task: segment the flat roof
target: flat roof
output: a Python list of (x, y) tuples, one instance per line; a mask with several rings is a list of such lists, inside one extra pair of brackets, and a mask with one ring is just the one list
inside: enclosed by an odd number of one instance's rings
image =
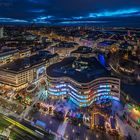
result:
[(139, 92), (140, 94), (139, 90), (140, 92), (140, 81), (139, 83), (133, 84), (127, 84), (121, 83), (121, 90), (128, 94), (128, 96), (129, 94), (131, 98), (132, 96), (132, 100), (133, 99), (138, 103), (140, 103)]
[(29, 68), (44, 62), (49, 61), (49, 59), (54, 57), (58, 54), (52, 54), (48, 52), (45, 53), (45, 52), (41, 53), (28, 57), (19, 59), (18, 59), (11, 63), (7, 64), (4, 65), (0, 67), (0, 70), (9, 71), (15, 72), (16, 73), (18, 72)]
[(93, 52), (92, 48), (85, 46), (79, 46), (78, 49), (75, 50), (70, 53), (78, 53), (83, 54), (92, 53)]
[(103, 46), (104, 47), (112, 45), (116, 42), (114, 41), (110, 41), (106, 40), (101, 42), (100, 43), (99, 41), (98, 46)]
[(5, 55), (10, 55), (14, 53), (18, 52), (18, 49), (3, 49), (5, 50), (0, 50), (0, 57), (7, 56)]
[[(81, 83), (86, 83), (90, 82), (95, 79), (101, 77), (103, 77), (110, 76), (110, 72), (103, 67), (98, 60), (94, 57), (89, 58), (85, 58), (81, 57), (82, 58), (78, 59), (75, 57), (64, 58), (61, 62), (56, 63), (52, 65), (47, 68), (47, 75), (51, 77), (57, 78), (58, 77), (69, 77)], [(82, 64), (88, 64), (88, 66), (82, 66), (85, 69), (79, 70), (81, 69), (77, 70), (78, 69), (73, 66), (74, 64), (74, 63), (78, 62)], [(81, 68), (81, 66), (76, 66), (78, 65), (75, 66)]]

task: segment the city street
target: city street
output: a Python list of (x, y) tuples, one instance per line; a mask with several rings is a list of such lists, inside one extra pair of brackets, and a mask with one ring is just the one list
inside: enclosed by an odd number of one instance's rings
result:
[[(50, 130), (56, 133), (61, 136), (65, 137), (66, 139), (75, 140), (93, 140), (94, 137), (94, 140), (109, 140), (107, 139), (116, 140), (125, 140), (125, 138), (123, 137), (116, 136), (112, 136), (109, 134), (103, 131), (93, 130), (88, 129), (86, 126), (80, 126), (80, 127), (76, 125), (74, 125), (69, 122), (62, 122), (61, 120), (61, 122), (57, 119), (49, 115), (44, 115), (38, 112), (39, 113), (37, 113), (33, 116), (31, 116), (35, 119), (33, 120), (40, 120), (46, 123), (46, 129)], [(63, 123), (67, 123), (68, 124), (64, 126), (66, 127), (62, 127)]]
[[(105, 5), (100, 2), (82, 1), (59, 2), (54, 5), (52, 10), (50, 11), (52, 4), (54, 3), (36, 0), (29, 0), (17, 2), (18, 8), (13, 0), (12, 5), (6, 2), (2, 4), (1, 12), (2, 16), (1, 18), (3, 25), (0, 26), (0, 117), (0, 140), (4, 137), (9, 137), (9, 140), (140, 140), (140, 94), (139, 96), (140, 86), (140, 29), (132, 27), (126, 26), (130, 20), (135, 22), (140, 14), (139, 2), (134, 3), (129, 0), (129, 4), (120, 3), (105, 2)], [(5, 20), (11, 24), (15, 23), (15, 25), (5, 25)], [(113, 26), (116, 22), (121, 24), (121, 26)], [(23, 26), (17, 26), (17, 23), (24, 23)], [(4, 12), (5, 5), (9, 11)], [(125, 17), (122, 23), (119, 21)], [(129, 19), (132, 15), (133, 19)], [(111, 20), (114, 23), (111, 25)]]

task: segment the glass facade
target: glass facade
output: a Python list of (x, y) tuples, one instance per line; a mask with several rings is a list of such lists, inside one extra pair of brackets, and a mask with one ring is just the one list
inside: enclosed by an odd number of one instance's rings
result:
[(119, 100), (120, 96), (120, 80), (116, 78), (108, 77), (99, 78), (94, 80), (89, 83), (79, 83), (70, 78), (66, 77), (59, 78), (55, 78), (47, 77), (48, 85), (48, 92), (50, 96), (54, 96), (61, 97), (65, 95), (70, 97), (70, 100), (80, 107), (85, 107), (91, 105), (93, 102), (104, 99), (110, 99)]

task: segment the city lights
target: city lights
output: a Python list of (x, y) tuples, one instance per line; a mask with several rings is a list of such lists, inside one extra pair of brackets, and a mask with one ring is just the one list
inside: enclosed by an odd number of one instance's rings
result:
[(68, 1), (64, 0), (56, 0), (52, 1), (46, 0), (0, 0), (0, 92), (0, 139), (8, 140), (101, 140), (140, 140), (140, 45), (140, 2), (137, 0), (132, 0), (122, 1), (124, 0), (111, 1), (107, 0), (103, 1), (95, 0), (72, 0)]

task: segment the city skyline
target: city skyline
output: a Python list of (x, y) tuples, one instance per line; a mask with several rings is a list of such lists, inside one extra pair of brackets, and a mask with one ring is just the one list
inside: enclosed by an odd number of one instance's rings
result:
[(0, 0), (0, 139), (7, 140), (140, 140), (140, 45), (140, 0), (47, 0)]

